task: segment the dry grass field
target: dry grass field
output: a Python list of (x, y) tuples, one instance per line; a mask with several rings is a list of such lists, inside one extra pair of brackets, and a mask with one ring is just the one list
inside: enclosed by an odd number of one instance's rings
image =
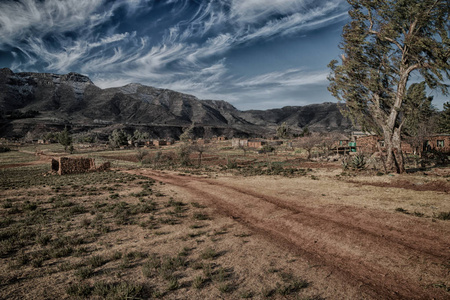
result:
[(63, 155), (57, 146), (25, 149), (0, 154), (0, 299), (59, 299), (63, 298), (118, 299), (246, 299), (448, 299), (450, 295), (450, 167), (443, 167), (402, 175), (344, 171), (338, 162), (308, 162), (294, 152), (284, 151), (269, 155), (244, 152), (221, 146), (205, 152), (199, 167), (197, 153), (192, 153), (192, 165), (183, 168), (176, 164), (176, 147), (163, 150), (152, 149), (139, 158), (135, 149), (119, 151), (79, 149), (77, 155), (93, 157), (98, 161), (110, 160), (113, 166), (112, 171), (60, 176), (50, 173), (50, 164), (47, 156), (35, 157), (34, 152), (42, 152), (48, 155)]

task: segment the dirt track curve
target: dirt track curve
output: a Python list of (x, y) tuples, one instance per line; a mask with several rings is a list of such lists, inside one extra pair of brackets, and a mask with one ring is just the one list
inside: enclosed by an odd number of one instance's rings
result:
[(180, 188), (195, 199), (213, 207), (221, 214), (228, 216), (247, 227), (271, 242), (300, 256), (328, 270), (343, 282), (359, 289), (364, 298), (383, 299), (448, 299), (449, 293), (428, 283), (449, 280), (450, 244), (448, 235), (432, 228), (424, 222), (418, 222), (411, 230), (410, 221), (406, 216), (386, 212), (355, 207), (330, 205), (325, 207), (313, 207), (301, 201), (301, 197), (308, 197), (312, 195), (298, 195), (299, 201), (293, 202), (285, 199), (281, 196), (267, 196), (264, 190), (258, 192), (218, 180), (172, 174), (158, 171), (144, 170), (132, 170), (127, 172), (143, 175)]

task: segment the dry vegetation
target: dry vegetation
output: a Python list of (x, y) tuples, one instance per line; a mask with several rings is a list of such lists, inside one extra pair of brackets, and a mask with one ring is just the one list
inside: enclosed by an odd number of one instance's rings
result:
[[(404, 176), (375, 176), (374, 172), (357, 173), (350, 171), (343, 172), (339, 163), (304, 161), (296, 151), (281, 149), (275, 154), (258, 154), (227, 148), (225, 144), (218, 144), (203, 152), (200, 167), (195, 152), (190, 153), (190, 164), (180, 166), (176, 147), (139, 153), (135, 150), (91, 152), (76, 153), (113, 162), (113, 171), (60, 176), (49, 173), (50, 164), (29, 153), (14, 151), (0, 154), (0, 298), (11, 299), (49, 298), (170, 299), (228, 299), (251, 298), (296, 299), (379, 298), (373, 289), (364, 289), (358, 278), (349, 281), (338, 272), (348, 272), (344, 266), (341, 271), (325, 257), (322, 263), (298, 243), (309, 244), (308, 238), (319, 240), (330, 233), (324, 225), (322, 234), (307, 232), (314, 224), (297, 229), (305, 232), (295, 232), (296, 241), (282, 240), (269, 233), (262, 223), (300, 214), (299, 205), (318, 214), (328, 212), (338, 216), (344, 209), (343, 218), (368, 218), (381, 215), (393, 231), (406, 224), (420, 226), (439, 236), (437, 252), (449, 245), (449, 216), (450, 208), (448, 167)], [(428, 294), (443, 299), (450, 296), (449, 262), (450, 254), (432, 255), (432, 267), (425, 261), (413, 262), (404, 272), (411, 272), (411, 281), (405, 282), (405, 289), (421, 275), (420, 297)], [(247, 195), (264, 200), (265, 195), (276, 199), (279, 210), (264, 206)], [(59, 153), (60, 148), (41, 148), (47, 154)], [(386, 265), (397, 272), (401, 267)], [(365, 246), (362, 240), (359, 245), (350, 245), (357, 248)], [(395, 298), (403, 298), (401, 290)]]

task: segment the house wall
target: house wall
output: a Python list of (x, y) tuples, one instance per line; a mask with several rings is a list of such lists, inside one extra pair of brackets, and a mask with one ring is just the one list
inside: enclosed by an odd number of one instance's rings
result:
[(267, 142), (261, 141), (248, 141), (248, 147), (251, 148), (262, 148), (266, 143)]
[[(375, 136), (376, 135), (373, 135), (369, 136), (365, 136), (356, 138), (356, 146), (357, 152), (366, 153), (373, 153), (378, 151), (378, 148), (377, 143), (382, 140), (381, 137)], [(384, 147), (381, 148), (384, 150)]]
[[(60, 175), (69, 174), (82, 173), (87, 172), (92, 169), (95, 169), (95, 164), (94, 159), (88, 158), (75, 158), (61, 157), (58, 159), (59, 165), (58, 174)], [(53, 162), (52, 165), (53, 167)]]
[(154, 140), (153, 143), (154, 146), (162, 146), (167, 145), (167, 142), (166, 141), (158, 140)]
[(249, 141), (245, 139), (241, 139), (236, 138), (232, 139), (232, 147), (236, 148), (243, 147), (248, 147), (248, 145)]
[[(437, 136), (432, 136), (429, 138), (428, 139), (428, 144), (431, 148), (432, 149), (437, 150), (443, 152), (450, 152), (450, 135), (435, 135)], [(438, 145), (438, 141), (443, 141), (444, 144), (442, 148)]]
[(75, 158), (61, 157), (56, 159), (52, 159), (52, 170), (57, 172), (60, 175), (84, 173), (92, 171), (104, 171), (110, 169), (111, 165), (110, 162), (106, 162), (101, 165), (97, 168), (96, 168), (94, 159), (90, 158), (85, 158), (81, 157)]

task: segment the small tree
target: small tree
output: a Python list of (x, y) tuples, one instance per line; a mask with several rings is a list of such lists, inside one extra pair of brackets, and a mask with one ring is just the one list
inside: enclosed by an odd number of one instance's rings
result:
[(188, 166), (191, 164), (190, 157), (192, 150), (191, 146), (186, 143), (182, 143), (179, 147), (177, 152), (178, 156), (179, 162), (182, 166)]
[(339, 142), (340, 134), (336, 132), (329, 132), (331, 133), (326, 133), (322, 134), (322, 140), (321, 142), (323, 147), (325, 151), (325, 155), (328, 156), (331, 150), (334, 146), (338, 146), (337, 145), (338, 140)]
[(139, 148), (136, 153), (136, 157), (138, 161), (142, 163), (144, 158), (144, 157), (148, 155), (148, 151), (141, 148)]
[(198, 166), (200, 167), (202, 163), (203, 153), (207, 150), (207, 146), (205, 145), (200, 144), (196, 144), (191, 146), (191, 150), (198, 153)]
[(136, 129), (133, 134), (133, 135), (129, 137), (129, 140), (131, 140), (132, 144), (135, 144), (135, 142), (139, 142), (148, 140), (149, 138), (149, 133), (147, 132), (142, 132), (137, 129)]
[(112, 147), (115, 148), (128, 144), (128, 139), (126, 134), (121, 128), (120, 130), (116, 129), (111, 133), (111, 134), (109, 137), (109, 142)]
[(181, 142), (185, 143), (189, 142), (189, 140), (193, 139), (194, 122), (189, 127), (184, 129), (183, 133), (179, 136)]
[(34, 138), (33, 134), (29, 131), (28, 131), (24, 137), (24, 141), (27, 142), (32, 142)]
[(283, 122), (282, 125), (278, 126), (277, 130), (276, 130), (278, 138), (285, 139), (289, 138), (290, 134), (290, 129), (286, 122)]
[(306, 150), (308, 154), (307, 158), (308, 160), (311, 158), (311, 154), (313, 149), (321, 144), (322, 140), (322, 139), (319, 134), (315, 133), (311, 133), (310, 135), (306, 136), (300, 138), (299, 143), (299, 147), (300, 147)]
[(309, 130), (308, 126), (305, 126), (302, 130), (302, 131), (299, 136), (302, 137), (308, 136), (312, 134), (311, 133)]
[[(66, 126), (65, 129), (61, 132), (58, 135), (58, 141), (63, 147), (64, 145), (64, 149), (67, 153), (68, 148), (72, 145), (72, 138)], [(70, 152), (73, 152), (73, 147), (71, 149), (72, 151)]]

